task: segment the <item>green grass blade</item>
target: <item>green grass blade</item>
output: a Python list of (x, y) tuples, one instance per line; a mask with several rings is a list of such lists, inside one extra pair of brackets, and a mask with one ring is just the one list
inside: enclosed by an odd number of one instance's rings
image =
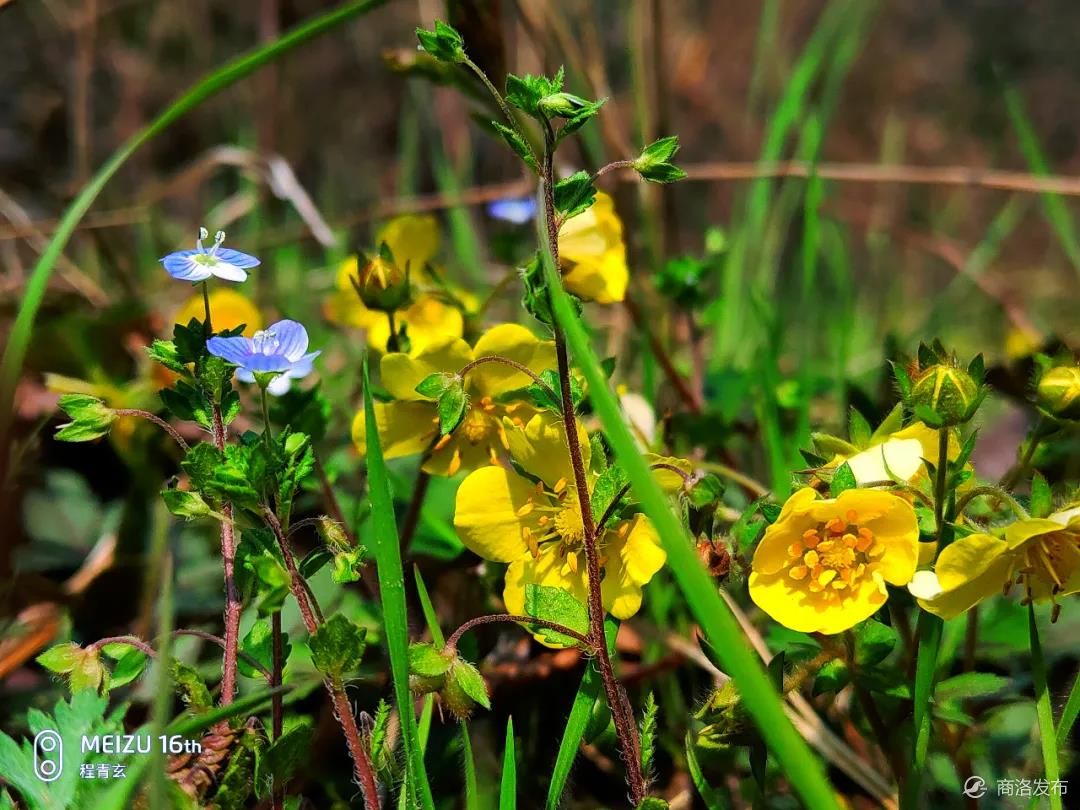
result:
[(590, 399), (619, 462), (628, 476), (634, 493), (659, 534), (668, 557), (668, 564), (692, 612), (719, 656), (727, 672), (738, 686), (743, 703), (796, 790), (807, 806), (824, 809), (838, 806), (821, 764), (786, 717), (782, 699), (773, 687), (760, 660), (750, 647), (729, 609), (717, 592), (715, 584), (699, 561), (690, 538), (671, 509), (666, 496), (655, 481), (644, 458), (640, 454), (581, 323), (563, 289), (549, 251), (544, 250), (544, 266), (556, 319), (565, 332), (577, 365), (587, 380)]
[(461, 719), (459, 726), (462, 741), (464, 765), (464, 802), (465, 810), (479, 810), (479, 800), (476, 767), (467, 722)]
[(0, 445), (2, 445), (11, 425), (14, 389), (24, 361), (35, 319), (44, 297), (51, 274), (66, 245), (82, 218), (111, 178), (134, 153), (194, 108), (236, 82), (309, 40), (383, 4), (387, 0), (361, 0), (349, 3), (298, 26), (277, 39), (232, 60), (200, 81), (171, 104), (149, 124), (131, 137), (108, 159), (69, 205), (32, 271), (15, 321), (9, 334), (0, 367)]
[[(567, 782), (595, 705), (602, 692), (602, 683), (600, 673), (591, 660), (587, 665), (566, 722), (550, 781), (546, 804), (547, 810), (555, 810), (558, 806)], [(614, 641), (618, 628), (618, 623), (609, 617), (605, 621), (605, 635), (609, 650), (613, 650)]]
[[(159, 499), (153, 513), (153, 531), (151, 545), (152, 554), (151, 559), (157, 561), (155, 575), (157, 594), (156, 602), (157, 622), (156, 630), (159, 640), (155, 692), (151, 707), (151, 726), (154, 739), (165, 733), (172, 707), (173, 689), (171, 660), (172, 654), (171, 644), (174, 619), (174, 606), (173, 589), (174, 583), (173, 560), (168, 548), (169, 514)], [(150, 754), (151, 772), (149, 803), (153, 810), (169, 807), (166, 769), (166, 754), (159, 746), (155, 746)]]
[(913, 808), (919, 806), (920, 794), (920, 777), (926, 765), (932, 728), (931, 702), (936, 676), (944, 623), (941, 619), (922, 610), (918, 617), (916, 629), (917, 641), (917, 661), (913, 696), (914, 706), (914, 759), (908, 782), (904, 787), (904, 808)]
[[(1054, 723), (1051, 695), (1048, 687), (1046, 665), (1041, 646), (1036, 619), (1034, 604), (1028, 603), (1028, 621), (1033, 683), (1035, 688), (1036, 706), (1044, 764), (1045, 778), (1051, 785), (1059, 785), (1061, 778), (1060, 763)], [(1062, 799), (1060, 791), (1050, 790), (1049, 805), (1052, 810), (1062, 810)]]
[(517, 787), (515, 746), (513, 730), (513, 718), (509, 717), (507, 723), (503, 760), (500, 784), (499, 805), (499, 810), (516, 810), (516, 791)]
[(427, 589), (418, 567), (414, 563), (414, 577), (423, 614), (435, 645), (441, 649), (445, 644), (445, 638), (440, 626)]
[[(1012, 87), (1005, 87), (1004, 98), (1009, 117), (1018, 138), (1021, 150), (1032, 173), (1040, 177), (1050, 174), (1050, 166), (1043, 152), (1034, 129), (1026, 113), (1019, 93)], [(1080, 274), (1080, 242), (1077, 237), (1075, 221), (1064, 201), (1056, 193), (1044, 192), (1040, 196), (1043, 203), (1045, 215), (1062, 245), (1068, 259), (1076, 271)]]
[(1059, 748), (1064, 748), (1067, 744), (1073, 727), (1080, 712), (1080, 671), (1074, 680), (1062, 712), (1057, 728), (1057, 744)]
[(427, 810), (433, 810), (433, 800), (424, 765), (408, 678), (408, 628), (403, 569), (389, 477), (384, 461), (373, 406), (368, 363), (366, 355), (362, 364), (362, 372), (367, 438), (366, 459), (370, 493), (373, 544), (382, 604), (384, 628), (389, 655), (395, 695), (401, 720), (401, 731), (406, 757), (406, 779), (417, 791), (420, 804)]

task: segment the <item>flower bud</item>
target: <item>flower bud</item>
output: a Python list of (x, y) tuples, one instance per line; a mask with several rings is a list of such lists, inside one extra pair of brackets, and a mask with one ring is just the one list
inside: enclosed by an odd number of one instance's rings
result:
[(369, 257), (362, 254), (358, 255), (359, 273), (352, 281), (354, 287), (362, 302), (370, 309), (385, 312), (390, 312), (405, 307), (409, 302), (411, 293), (408, 266), (402, 268), (394, 260), (392, 253), (384, 243), (377, 256)]
[(588, 105), (586, 100), (578, 96), (563, 91), (542, 97), (538, 103), (539, 110), (549, 117), (559, 116), (564, 117), (570, 117)]
[(908, 366), (906, 372), (897, 369), (902, 392), (907, 404), (924, 423), (935, 428), (958, 426), (970, 420), (978, 408), (985, 394), (983, 385), (984, 367), (982, 356), (977, 355), (965, 369), (954, 354), (946, 352), (939, 340), (930, 345), (920, 345), (917, 361)]
[(341, 524), (326, 515), (318, 517), (317, 531), (324, 543), (334, 552), (352, 550), (352, 545)]
[(1037, 385), (1037, 396), (1039, 407), (1053, 417), (1071, 421), (1080, 420), (1080, 366), (1058, 366), (1049, 369), (1041, 377)]

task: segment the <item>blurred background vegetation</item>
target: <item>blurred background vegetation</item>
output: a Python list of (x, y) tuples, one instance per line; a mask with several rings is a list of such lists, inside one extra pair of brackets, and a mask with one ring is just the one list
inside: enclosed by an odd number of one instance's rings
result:
[[(373, 227), (396, 212), (436, 212), (444, 228), (442, 260), (451, 283), (483, 296), (519, 255), (504, 227), (487, 217), (482, 203), (530, 190), (513, 157), (473, 120), (486, 101), (418, 56), (412, 29), (441, 16), (461, 30), (475, 59), (494, 77), (566, 67), (569, 90), (610, 101), (562, 169), (597, 168), (662, 135), (679, 134), (688, 181), (660, 189), (610, 177), (630, 256), (632, 306), (588, 309), (603, 354), (617, 356), (616, 381), (642, 393), (658, 412), (711, 428), (703, 451), (786, 493), (812, 428), (840, 428), (852, 403), (873, 421), (893, 404), (886, 359), (934, 335), (966, 354), (985, 351), (999, 393), (987, 408), (977, 472), (992, 479), (1009, 467), (1031, 416), (1023, 404), (1035, 348), (1076, 345), (1080, 251), (1072, 200), (1080, 189), (1080, 72), (1080, 5), (1068, 0), (905, 2), (890, 0), (641, 0), (633, 2), (506, 0), (394, 0), (224, 91), (157, 137), (123, 167), (82, 222), (51, 282), (16, 397), (15, 465), (0, 499), (0, 619), (10, 631), (0, 646), (1, 723), (18, 725), (25, 705), (46, 702), (44, 675), (23, 662), (63, 632), (89, 640), (133, 625), (149, 633), (152, 605), (139, 601), (160, 483), (176, 472), (175, 459), (154, 431), (131, 428), (92, 448), (51, 442), (56, 393), (78, 382), (119, 405), (154, 406), (154, 378), (140, 347), (167, 332), (189, 291), (163, 274), (157, 258), (192, 243), (199, 225), (227, 230), (230, 244), (264, 260), (250, 288), (268, 322), (280, 315), (308, 322), (335, 413), (323, 451), (347, 519), (360, 514), (360, 469), (346, 430), (358, 403), (361, 334), (331, 327), (322, 316), (341, 261), (356, 246), (371, 247)], [(185, 0), (13, 0), (0, 8), (0, 337), (15, 318), (27, 275), (65, 205), (113, 150), (198, 79), (228, 59), (333, 5), (320, 0)], [(480, 612), (485, 593), (449, 524), (452, 483), (437, 480), (412, 548), (447, 623)], [(170, 532), (178, 558), (177, 612), (186, 624), (215, 621), (220, 593), (218, 566), (208, 532), (184, 525)], [(536, 679), (549, 680), (552, 712), (517, 726), (542, 751), (576, 683), (558, 654), (529, 659), (526, 644), (506, 653), (490, 677), (524, 700)], [(696, 300), (681, 306), (664, 300), (653, 279), (680, 255), (705, 260)], [(650, 337), (668, 349), (706, 406), (688, 414), (658, 368)], [(1056, 478), (1077, 478), (1076, 446), (1060, 442), (1044, 451), (1039, 466)], [(601, 801), (620, 796), (600, 754), (592, 763)], [(696, 680), (663, 690), (669, 707), (694, 700)], [(494, 306), (497, 316), (521, 319), (514, 294)], [(335, 594), (339, 609), (364, 610), (358, 596)], [(69, 606), (32, 620), (26, 610), (42, 604)], [(84, 563), (110, 537), (106, 563)], [(1046, 643), (1062, 652), (1065, 620)], [(400, 467), (404, 493), (413, 469)], [(306, 508), (324, 509), (313, 491)]]

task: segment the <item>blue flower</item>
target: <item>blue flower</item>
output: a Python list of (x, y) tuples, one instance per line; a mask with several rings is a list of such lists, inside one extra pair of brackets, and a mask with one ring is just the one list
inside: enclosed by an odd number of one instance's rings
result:
[(306, 330), (300, 323), (290, 320), (282, 320), (257, 333), (251, 338), (241, 337), (211, 337), (206, 344), (210, 353), (238, 366), (236, 377), (243, 382), (255, 382), (255, 373), (277, 373), (266, 388), (272, 395), (279, 396), (287, 392), (291, 385), (291, 380), (306, 377), (312, 370), (312, 362), (322, 351), (307, 353), (308, 337)]
[(246, 270), (259, 265), (261, 261), (250, 255), (234, 250), (220, 247), (225, 237), (224, 231), (217, 231), (213, 246), (208, 249), (203, 246), (203, 240), (208, 239), (208, 231), (201, 227), (196, 249), (178, 251), (170, 254), (160, 260), (169, 274), (176, 279), (194, 282), (203, 281), (213, 276), (229, 281), (243, 282), (247, 277)]
[(530, 196), (517, 198), (507, 198), (494, 201), (488, 204), (487, 211), (490, 217), (520, 225), (530, 221), (537, 215), (536, 199)]

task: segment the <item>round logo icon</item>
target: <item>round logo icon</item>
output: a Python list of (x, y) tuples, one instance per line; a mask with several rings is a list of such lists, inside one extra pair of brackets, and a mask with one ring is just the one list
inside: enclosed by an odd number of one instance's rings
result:
[(986, 785), (986, 781), (982, 778), (978, 776), (970, 776), (965, 782), (963, 788), (963, 794), (968, 797), (973, 798), (979, 798), (986, 794), (987, 790)]
[(63, 764), (63, 744), (60, 735), (54, 730), (46, 730), (40, 732), (33, 738), (34, 770), (35, 774), (41, 781), (52, 782), (59, 778), (62, 772)]

